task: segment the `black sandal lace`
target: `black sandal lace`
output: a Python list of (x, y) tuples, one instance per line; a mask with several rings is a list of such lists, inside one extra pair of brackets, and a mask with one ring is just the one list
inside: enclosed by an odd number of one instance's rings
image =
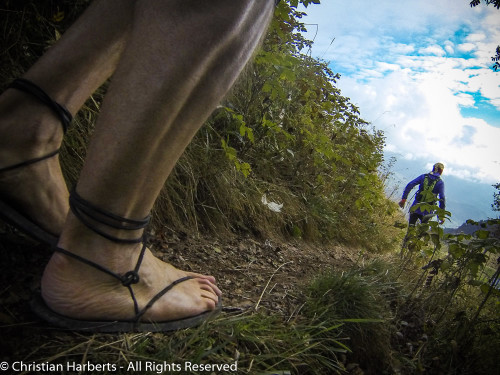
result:
[[(63, 128), (63, 132), (66, 133), (73, 117), (67, 108), (53, 100), (46, 92), (32, 82), (25, 79), (20, 78), (13, 81), (8, 87), (16, 89), (32, 95), (53, 110), (53, 111), (59, 118)], [(0, 173), (29, 165), (54, 156), (58, 154), (60, 150), (56, 150), (46, 155), (28, 160), (8, 167), (0, 168)]]
[(105, 231), (104, 227), (129, 231), (144, 230), (150, 222), (150, 215), (142, 219), (134, 220), (122, 217), (100, 208), (85, 200), (74, 191), (70, 195), (70, 206), (73, 213), (81, 222), (94, 232), (111, 241), (118, 243), (143, 243), (134, 269), (122, 274), (116, 273), (100, 265), (62, 248), (56, 246), (55, 251), (62, 253), (111, 276), (119, 281), (129, 292), (133, 303), (135, 316), (131, 319), (124, 321), (82, 321), (62, 316), (50, 310), (44, 303), (39, 300), (33, 305), (36, 313), (46, 320), (63, 328), (96, 332), (153, 331), (166, 331), (189, 327), (199, 323), (206, 319), (208, 315), (214, 313), (210, 311), (196, 316), (169, 322), (141, 322), (140, 319), (153, 304), (170, 290), (180, 283), (195, 278), (191, 275), (179, 279), (166, 286), (149, 301), (144, 307), (140, 308), (132, 287), (140, 281), (139, 271), (146, 249), (146, 235), (144, 231), (140, 237), (129, 239), (119, 238)]

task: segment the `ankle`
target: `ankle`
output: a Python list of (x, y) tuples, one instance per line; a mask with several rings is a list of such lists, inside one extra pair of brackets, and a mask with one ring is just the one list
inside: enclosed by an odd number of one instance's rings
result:
[[(123, 268), (124, 271), (128, 271), (127, 267), (133, 266), (137, 260), (137, 257), (143, 245), (140, 243), (118, 243), (103, 237), (92, 230), (82, 223), (70, 212), (66, 220), (65, 226), (59, 240), (58, 247), (94, 262), (110, 268), (119, 269)], [(129, 235), (128, 232), (120, 235)], [(120, 233), (116, 233), (119, 239)]]

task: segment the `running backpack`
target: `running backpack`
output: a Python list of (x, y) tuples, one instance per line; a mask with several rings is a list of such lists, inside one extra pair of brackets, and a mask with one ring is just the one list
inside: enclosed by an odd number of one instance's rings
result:
[(437, 201), (437, 194), (433, 193), (433, 190), (440, 178), (432, 179), (430, 177), (427, 173), (424, 178), (424, 182), (423, 182), (421, 190), (418, 191), (416, 197), (417, 202), (422, 203), (435, 204)]

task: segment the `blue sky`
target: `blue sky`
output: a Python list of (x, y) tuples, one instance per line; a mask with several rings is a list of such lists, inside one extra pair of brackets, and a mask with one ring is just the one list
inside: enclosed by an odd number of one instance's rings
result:
[(421, 0), (417, 1), (399, 0), (360, 0), (352, 1), (322, 0), (320, 5), (311, 4), (305, 11), (308, 15), (303, 19), (309, 31), (306, 36), (315, 42), (310, 53), (328, 62), (333, 71), (342, 74), (337, 86), (352, 102), (360, 107), (362, 117), (384, 132), (387, 138), (386, 150), (406, 160), (424, 161), (428, 166), (439, 160), (446, 165), (445, 174), (489, 185), (500, 181), (500, 72), (493, 72), (491, 59), (500, 40), (500, 10), (484, 4), (472, 9), (468, 0)]

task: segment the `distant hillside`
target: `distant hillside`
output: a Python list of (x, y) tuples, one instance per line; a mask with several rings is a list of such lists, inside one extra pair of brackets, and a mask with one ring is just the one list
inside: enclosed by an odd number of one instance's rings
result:
[(461, 234), (459, 233), (468, 234), (472, 234), (480, 229), (485, 229), (489, 231), (494, 236), (498, 238), (500, 237), (500, 225), (497, 224), (493, 225), (488, 225), (486, 221), (480, 221), (476, 225), (464, 223), (457, 228), (445, 228), (444, 231), (447, 234)]

